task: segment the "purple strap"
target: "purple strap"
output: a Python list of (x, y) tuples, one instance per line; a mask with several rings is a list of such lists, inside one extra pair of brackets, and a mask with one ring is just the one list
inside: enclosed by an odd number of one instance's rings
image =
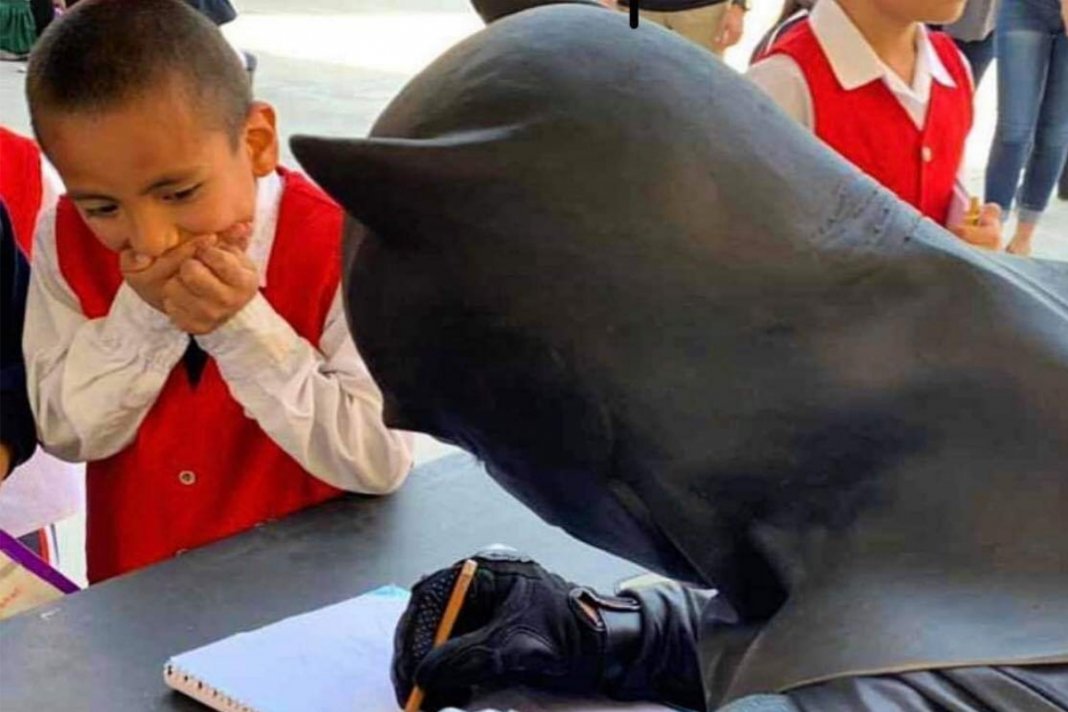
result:
[(20, 542), (0, 528), (0, 550), (20, 565), (65, 594), (73, 593), (80, 590), (78, 586), (48, 564)]

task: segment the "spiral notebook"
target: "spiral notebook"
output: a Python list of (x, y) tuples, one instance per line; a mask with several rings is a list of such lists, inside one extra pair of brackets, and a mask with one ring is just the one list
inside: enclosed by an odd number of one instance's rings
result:
[[(163, 675), (168, 686), (220, 712), (394, 712), (398, 709), (389, 675), (394, 628), (408, 601), (408, 591), (389, 585), (343, 602), (228, 638), (176, 656), (166, 663)], [(521, 689), (499, 693), (470, 706), (469, 710), (497, 709), (524, 712), (656, 712), (670, 709), (659, 705), (577, 701)]]
[(394, 712), (397, 708), (389, 675), (394, 627), (408, 601), (408, 591), (389, 585), (363, 595), (248, 632), (244, 632), (176, 656), (164, 665), (165, 684), (221, 712), (328, 712), (335, 711)]

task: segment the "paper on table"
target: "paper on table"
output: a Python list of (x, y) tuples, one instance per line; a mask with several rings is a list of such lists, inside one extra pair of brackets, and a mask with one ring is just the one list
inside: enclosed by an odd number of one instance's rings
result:
[(38, 448), (32, 458), (14, 470), (0, 488), (0, 528), (15, 537), (19, 537), (85, 510), (85, 465), (65, 463)]
[(363, 710), (369, 712), (397, 710), (389, 674), (393, 629), (407, 602), (408, 592), (394, 587), (384, 587), (368, 594), (272, 624), (251, 632), (241, 633), (172, 658), (168, 665), (167, 684), (219, 710), (247, 710), (257, 712), (321, 712)]
[[(355, 598), (248, 632), (241, 633), (172, 658), (164, 673), (168, 685), (218, 710), (250, 712), (394, 712), (398, 709), (389, 675), (394, 628), (408, 601), (408, 592), (390, 585)], [(669, 709), (662, 706), (577, 702), (525, 690), (498, 693), (470, 707), (474, 710), (493, 708), (526, 712), (650, 712)]]

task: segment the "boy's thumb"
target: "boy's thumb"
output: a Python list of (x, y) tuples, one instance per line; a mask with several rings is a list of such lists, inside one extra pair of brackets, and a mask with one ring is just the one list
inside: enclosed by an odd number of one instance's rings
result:
[(219, 233), (220, 240), (227, 244), (238, 248), (243, 252), (248, 246), (251, 238), (252, 230), (252, 222), (242, 221)]

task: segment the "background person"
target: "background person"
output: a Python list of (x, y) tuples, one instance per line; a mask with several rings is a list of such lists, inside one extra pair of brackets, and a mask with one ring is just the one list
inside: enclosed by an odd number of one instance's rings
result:
[[(640, 0), (640, 14), (642, 18), (659, 24), (721, 57), (741, 39), (744, 29), (745, 14), (748, 10), (750, 0)], [(629, 10), (631, 0), (619, 0), (619, 8)]]
[(996, 129), (987, 164), (985, 178), (986, 199), (998, 205), (1007, 217), (1015, 202), (1018, 221), (1008, 251), (1024, 255), (1030, 255), (1032, 238), (1068, 160), (1068, 4), (1068, 0), (1008, 0), (1002, 4), (997, 22), (998, 80), (998, 112)]

